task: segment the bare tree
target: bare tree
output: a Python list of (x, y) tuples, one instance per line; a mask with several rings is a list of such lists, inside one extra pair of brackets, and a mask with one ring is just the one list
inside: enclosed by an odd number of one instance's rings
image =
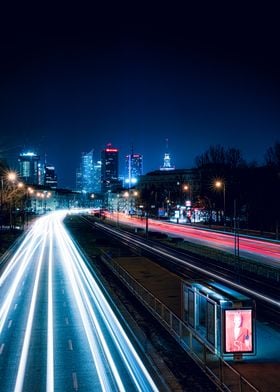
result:
[(268, 167), (272, 167), (278, 169), (280, 169), (280, 144), (279, 142), (275, 142), (274, 146), (268, 148), (265, 154), (265, 162)]

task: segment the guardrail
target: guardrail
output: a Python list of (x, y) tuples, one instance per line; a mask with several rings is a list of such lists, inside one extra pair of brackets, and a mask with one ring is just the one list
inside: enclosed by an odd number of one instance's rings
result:
[(101, 259), (125, 285), (141, 302), (154, 316), (169, 333), (178, 341), (181, 346), (204, 371), (221, 391), (242, 392), (258, 392), (258, 390), (239, 373), (218, 355), (197, 335), (179, 318), (165, 305), (142, 285), (138, 282), (107, 253), (103, 252)]

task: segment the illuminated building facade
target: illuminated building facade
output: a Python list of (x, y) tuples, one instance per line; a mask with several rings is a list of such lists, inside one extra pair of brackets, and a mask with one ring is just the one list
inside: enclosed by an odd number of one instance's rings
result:
[(19, 169), (20, 177), (25, 183), (30, 184), (38, 185), (39, 183), (39, 168), (40, 156), (36, 154), (33, 152), (24, 152), (19, 155), (18, 159), (19, 165)]
[(101, 192), (105, 194), (108, 190), (113, 191), (120, 186), (119, 175), (119, 151), (117, 148), (113, 148), (111, 144), (107, 144), (106, 148), (101, 152)]
[(102, 192), (101, 191), (101, 168), (102, 166), (101, 161), (98, 161), (93, 164), (93, 192), (98, 193)]
[(172, 166), (171, 163), (171, 158), (169, 153), (165, 153), (164, 155), (164, 159), (163, 166), (160, 167), (160, 170), (165, 171), (175, 170), (175, 166)]
[(171, 157), (169, 152), (168, 151), (168, 139), (166, 139), (166, 153), (164, 155), (163, 164), (164, 165), (160, 167), (161, 172), (162, 171), (166, 171), (175, 170), (175, 166), (171, 165)]
[(129, 187), (130, 188), (135, 185), (138, 179), (143, 173), (143, 156), (140, 154), (135, 154), (133, 153), (126, 156), (126, 165), (125, 186)]
[(86, 153), (82, 153), (81, 160), (80, 168), (77, 170), (76, 175), (76, 187), (77, 191), (79, 191), (83, 193), (88, 193), (93, 192), (94, 187), (93, 182), (93, 150), (89, 151), (91, 152)]
[(44, 185), (46, 186), (54, 189), (57, 188), (57, 176), (55, 171), (55, 167), (53, 165), (49, 165), (45, 164), (44, 173)]

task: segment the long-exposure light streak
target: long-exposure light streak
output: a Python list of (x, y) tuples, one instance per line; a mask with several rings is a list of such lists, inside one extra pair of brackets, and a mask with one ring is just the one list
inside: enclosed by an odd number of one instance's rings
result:
[[(83, 280), (85, 284), (90, 292), (92, 297), (95, 298), (95, 303), (104, 320), (106, 320), (106, 325), (114, 342), (118, 349), (123, 361), (125, 364), (133, 380), (135, 385), (139, 391), (147, 390), (151, 390), (151, 385), (153, 390), (157, 390), (157, 389), (142, 362), (137, 354), (120, 324), (108, 303), (105, 299), (99, 287), (87, 268), (81, 257), (74, 246), (72, 241), (68, 237), (68, 244), (72, 249), (75, 254), (77, 259), (79, 262), (78, 268), (82, 271), (84, 278)], [(136, 376), (138, 372), (142, 376), (141, 371), (147, 379), (145, 382), (139, 382)], [(101, 328), (95, 323), (98, 321), (94, 321), (97, 328)], [(95, 318), (91, 309), (92, 318)]]
[[(87, 286), (87, 288), (90, 288), (87, 281), (83, 279), (83, 283), (80, 278), (81, 275), (77, 273), (80, 265), (76, 263), (74, 272), (77, 280), (79, 282), (79, 286), (82, 293), (82, 297), (84, 298), (87, 308), (92, 320), (94, 327), (96, 330), (99, 339), (106, 356), (107, 360), (108, 361), (112, 372), (114, 376), (114, 380), (116, 383), (119, 391), (126, 391), (118, 371), (105, 339), (98, 321), (94, 312), (88, 296), (83, 286), (84, 282)], [(77, 255), (73, 251), (73, 244), (66, 235), (65, 231), (62, 233), (68, 246), (71, 251), (71, 258), (74, 262), (75, 258), (79, 262)], [(107, 327), (108, 329), (108, 324)]]
[[(151, 219), (149, 219), (149, 229), (163, 232), (169, 235), (174, 235), (182, 237), (187, 241), (218, 249), (223, 250), (229, 253), (234, 253), (234, 233), (225, 233), (204, 227), (191, 226), (187, 225), (176, 224), (168, 222)], [(270, 240), (263, 238), (257, 238), (239, 233), (239, 247), (240, 255), (258, 262), (274, 266), (279, 267), (280, 257), (280, 243), (276, 240)], [(126, 225), (145, 228), (145, 220), (139, 220), (138, 218), (128, 217), (124, 214), (119, 214), (119, 220)], [(109, 219), (117, 219), (114, 216), (108, 215)]]
[(35, 309), (36, 300), (37, 296), (40, 275), (46, 243), (47, 235), (47, 231), (46, 229), (43, 239), (43, 243), (41, 247), (41, 251), (38, 263), (35, 280), (32, 295), (30, 306), (27, 323), (25, 332), (23, 345), (21, 353), (20, 361), (16, 379), (15, 387), (14, 392), (21, 392), (23, 388), (24, 379), (28, 353), (30, 341), (32, 327)]
[(11, 305), (18, 286), (21, 281), (24, 274), (33, 254), (40, 245), (42, 240), (36, 241), (37, 237), (32, 237), (32, 241), (29, 243), (25, 249), (25, 254), (23, 259), (19, 265), (18, 269), (14, 278), (5, 297), (1, 306), (0, 313), (0, 334), (1, 334)]
[(47, 334), (48, 338), (47, 345), (47, 379), (46, 392), (54, 392), (54, 350), (53, 343), (54, 345), (53, 336), (53, 280), (52, 276), (53, 272), (53, 228), (50, 224), (49, 237), (50, 237), (49, 246), (48, 271), (48, 329)]
[(74, 273), (73, 268), (73, 263), (70, 257), (69, 252), (67, 248), (65, 243), (61, 237), (61, 232), (56, 224), (56, 239), (58, 240), (59, 246), (61, 250), (61, 255), (63, 259), (65, 269), (68, 276), (79, 311), (82, 321), (92, 355), (93, 359), (99, 379), (100, 384), (103, 392), (112, 390), (111, 389), (107, 379), (108, 379), (99, 351), (97, 350), (98, 344), (93, 334), (87, 314), (79, 289)]
[(21, 259), (26, 250), (31, 248), (32, 250), (32, 246), (30, 246), (30, 238), (33, 244), (34, 242), (35, 244), (36, 239), (41, 237), (41, 231), (40, 226), (43, 226), (44, 222), (40, 220), (41, 221), (37, 221), (27, 234), (13, 256), (9, 261), (9, 262), (0, 277), (0, 288), (9, 275), (13, 270), (17, 264)]
[(88, 310), (90, 313), (96, 329), (97, 329), (103, 348), (107, 354), (107, 359), (109, 360), (110, 366), (114, 366), (112, 370), (116, 378), (115, 367), (112, 361), (113, 361), (109, 355), (106, 343), (102, 334), (101, 329), (95, 316), (91, 305), (83, 287), (86, 286), (91, 295), (91, 297), (95, 299), (95, 304), (102, 315), (104, 322), (106, 319), (106, 325), (124, 363), (125, 364), (136, 387), (139, 391), (150, 390), (156, 391), (157, 388), (139, 357), (128, 338), (100, 289), (95, 280), (86, 266), (84, 261), (74, 245), (71, 239), (64, 229), (61, 229), (61, 233), (67, 243), (67, 249), (71, 249), (72, 256), (71, 259), (75, 261), (76, 267), (80, 270), (80, 274), (76, 276), (79, 281), (81, 276), (83, 279), (79, 286), (83, 292), (83, 297), (86, 301)]
[(157, 247), (153, 246), (139, 240), (133, 238), (127, 235), (114, 230), (101, 224), (96, 223), (96, 225), (118, 236), (130, 241), (130, 242), (141, 246), (154, 253), (157, 253), (172, 260), (176, 261), (176, 263), (180, 263), (208, 276), (224, 283), (239, 290), (243, 291), (263, 301), (265, 301), (275, 306), (280, 307), (280, 302), (275, 300), (274, 299), (247, 288), (222, 277), (216, 274), (199, 267), (195, 265), (170, 254), (167, 254), (166, 250), (162, 250)]
[[(75, 375), (74, 389), (82, 389), (84, 369), (79, 359), (86, 358), (89, 372), (86, 376), (90, 382), (94, 379), (94, 387), (103, 392), (122, 392), (131, 391), (146, 392), (159, 391), (129, 339), (104, 294), (102, 284), (89, 268), (84, 257), (62, 224), (65, 213), (58, 212), (38, 219), (38, 224), (34, 225), (34, 230), (29, 230), (19, 245), (20, 251), (8, 262), (0, 291), (0, 328), (6, 325), (8, 317), (10, 321), (2, 336), (6, 339), (5, 332), (9, 338), (14, 325), (18, 325), (22, 334), (18, 336), (14, 343), (10, 342), (12, 349), (16, 348), (19, 354), (13, 362), (13, 372), (16, 376), (9, 381), (8, 390), (19, 392), (32, 387), (32, 382), (44, 382), (43, 388), (48, 392), (59, 390), (62, 375), (67, 379), (67, 371), (55, 370), (55, 362), (64, 356), (65, 360), (69, 354), (60, 344), (56, 348), (54, 336), (61, 336), (60, 317), (55, 317), (54, 306), (64, 311), (65, 304), (68, 303), (66, 321), (73, 317), (74, 324), (67, 322), (68, 333), (75, 333), (71, 338), (71, 356), (74, 360), (75, 367), (72, 371), (70, 364), (70, 375)], [(61, 275), (60, 282), (67, 281), (63, 290), (64, 299), (59, 298), (59, 286), (58, 279)], [(15, 311), (19, 305), (24, 304), (25, 312)], [(40, 367), (40, 373), (33, 374), (35, 364)], [(42, 340), (38, 334), (39, 330), (42, 335)], [(41, 362), (37, 364), (38, 358)]]

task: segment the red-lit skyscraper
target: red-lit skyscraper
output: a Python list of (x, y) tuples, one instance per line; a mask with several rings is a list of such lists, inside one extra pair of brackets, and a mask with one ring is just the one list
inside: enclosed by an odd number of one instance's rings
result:
[(103, 194), (110, 190), (113, 191), (120, 186), (119, 175), (119, 162), (118, 164), (119, 156), (119, 151), (116, 147), (115, 149), (111, 144), (107, 144), (106, 148), (101, 152), (101, 190)]

